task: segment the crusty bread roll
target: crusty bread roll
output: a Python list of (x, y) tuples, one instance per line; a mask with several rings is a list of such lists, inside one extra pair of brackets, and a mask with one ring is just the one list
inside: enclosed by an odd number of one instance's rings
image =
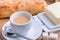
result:
[(4, 18), (8, 17), (14, 12), (16, 12), (17, 7), (16, 9), (17, 2), (12, 0), (0, 0), (0, 18)]
[(43, 0), (0, 0), (0, 18), (4, 18), (8, 17), (13, 13), (19, 11), (27, 11), (31, 13), (33, 15), (34, 15), (40, 12), (44, 11), (44, 10), (47, 5), (45, 1)]

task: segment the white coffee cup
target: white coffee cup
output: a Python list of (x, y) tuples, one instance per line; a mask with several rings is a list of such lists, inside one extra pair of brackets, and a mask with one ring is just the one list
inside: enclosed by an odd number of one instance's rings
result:
[[(18, 11), (20, 12), (16, 12), (11, 15), (10, 18), (11, 29), (15, 30), (15, 32), (21, 35), (26, 35), (30, 29), (31, 28), (32, 20), (33, 19), (31, 14), (29, 12), (23, 11)], [(28, 18), (29, 16), (29, 21), (23, 24), (18, 24), (13, 21), (13, 19), (17, 16), (22, 15), (22, 14), (27, 16)], [(9, 32), (9, 28), (7, 28), (8, 30)], [(19, 19), (18, 21), (20, 21)]]

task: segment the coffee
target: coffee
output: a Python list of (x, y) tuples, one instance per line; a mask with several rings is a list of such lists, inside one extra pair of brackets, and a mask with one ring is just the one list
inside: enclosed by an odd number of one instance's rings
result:
[(20, 16), (16, 16), (13, 20), (16, 24), (22, 24), (26, 23), (30, 20), (28, 16), (24, 15), (18, 15)]

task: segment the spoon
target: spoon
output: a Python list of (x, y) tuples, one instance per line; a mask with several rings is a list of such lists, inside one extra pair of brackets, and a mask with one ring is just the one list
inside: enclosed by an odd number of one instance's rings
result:
[(15, 30), (14, 30), (10, 27), (6, 27), (8, 28), (5, 28), (4, 32), (5, 36), (12, 37), (10, 38), (15, 38), (19, 37), (29, 40), (33, 40), (33, 39), (26, 37), (15, 32)]
[(12, 37), (10, 38), (15, 38), (19, 37), (29, 40), (33, 40), (33, 39), (26, 37), (17, 33), (12, 33), (6, 32), (8, 33), (4, 36)]

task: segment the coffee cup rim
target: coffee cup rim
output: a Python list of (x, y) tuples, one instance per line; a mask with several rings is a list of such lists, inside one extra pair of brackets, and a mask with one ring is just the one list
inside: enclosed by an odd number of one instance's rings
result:
[[(11, 23), (12, 23), (16, 25), (24, 25), (29, 24), (32, 20), (33, 19), (31, 13), (30, 13), (26, 11), (20, 11), (13, 13), (10, 17), (10, 19)], [(28, 22), (21, 24), (14, 23), (12, 19), (11, 18), (18, 13), (22, 13), (23, 12), (29, 15), (30, 15), (31, 18)]]

